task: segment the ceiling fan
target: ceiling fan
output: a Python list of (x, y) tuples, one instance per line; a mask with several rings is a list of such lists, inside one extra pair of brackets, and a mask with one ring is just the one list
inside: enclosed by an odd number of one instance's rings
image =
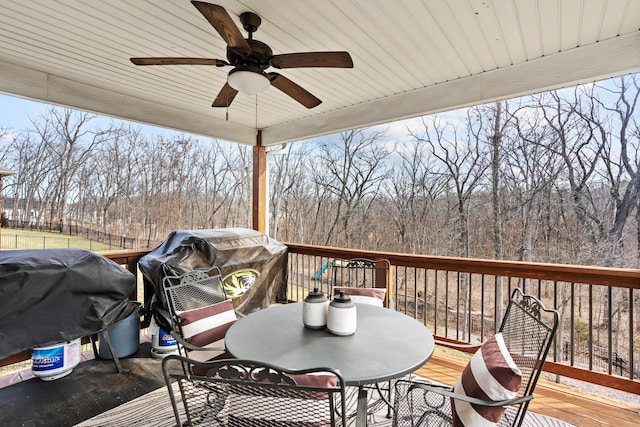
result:
[(265, 72), (270, 66), (277, 69), (318, 67), (341, 68), (353, 68), (353, 62), (348, 52), (340, 51), (291, 53), (274, 55), (270, 47), (266, 44), (253, 38), (253, 33), (257, 31), (261, 23), (261, 18), (253, 12), (244, 12), (239, 16), (243, 27), (248, 33), (248, 39), (244, 37), (226, 10), (221, 6), (198, 1), (191, 2), (217, 31), (227, 44), (227, 60), (204, 58), (158, 57), (129, 58), (134, 65), (212, 65), (217, 67), (232, 66), (226, 82), (213, 102), (212, 107), (228, 107), (239, 92), (251, 95), (264, 91), (270, 86), (275, 87), (309, 109), (318, 106), (322, 101), (300, 86), (289, 79), (275, 72)]

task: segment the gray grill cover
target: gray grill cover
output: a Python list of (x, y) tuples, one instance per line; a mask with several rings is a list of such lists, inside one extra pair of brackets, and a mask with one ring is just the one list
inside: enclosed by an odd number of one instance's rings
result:
[[(144, 275), (146, 283), (145, 292), (145, 304), (149, 309), (151, 300), (150, 283), (158, 299), (166, 307), (162, 290), (162, 279), (168, 275), (180, 275), (190, 270), (215, 266), (220, 269), (228, 296), (232, 297), (235, 309), (246, 314), (268, 306), (270, 303), (286, 301), (287, 266), (288, 257), (286, 245), (280, 243), (264, 234), (254, 230), (241, 228), (186, 230), (172, 232), (162, 244), (140, 259), (139, 266)], [(243, 272), (249, 272), (256, 271), (258, 276), (245, 276), (252, 285), (240, 288), (234, 287), (232, 277), (243, 279)], [(236, 285), (243, 281), (235, 280)]]
[(132, 314), (138, 307), (127, 300), (135, 289), (136, 279), (133, 274), (114, 262), (98, 254), (78, 249), (49, 249), (45, 250), (12, 250), (0, 251), (0, 359), (4, 358), (28, 349), (50, 345), (90, 335), (116, 323)]

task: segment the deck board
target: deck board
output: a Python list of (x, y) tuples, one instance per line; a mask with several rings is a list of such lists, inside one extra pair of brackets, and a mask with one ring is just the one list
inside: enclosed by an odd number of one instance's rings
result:
[[(637, 406), (580, 390), (573, 387), (554, 383), (541, 377), (535, 391), (534, 398), (529, 407), (530, 411), (556, 418), (572, 424), (578, 427), (599, 427), (606, 426), (619, 427), (640, 425), (640, 395)], [(448, 385), (453, 385), (466, 365), (467, 361), (452, 354), (437, 351), (430, 361), (417, 371), (416, 374)]]
[[(0, 384), (7, 386), (0, 389), (0, 426), (9, 425), (72, 425), (164, 385), (161, 373), (159, 360), (150, 358), (150, 343), (142, 343), (140, 354), (123, 360), (126, 373), (116, 375), (112, 361), (90, 361), (83, 363), (68, 377), (48, 383), (34, 378), (28, 379), (15, 375), (0, 379)], [(541, 379), (539, 383), (529, 410), (565, 421), (579, 427), (609, 426), (614, 427), (640, 426), (640, 396), (637, 405), (617, 401), (598, 395), (589, 393), (564, 385)], [(468, 361), (437, 348), (436, 353), (426, 365), (416, 371), (418, 375), (450, 385), (456, 381)], [(82, 399), (86, 396), (95, 396), (99, 391), (100, 397)], [(65, 383), (64, 391), (47, 389), (62, 388)], [(51, 404), (43, 406), (43, 401)], [(52, 397), (53, 390), (58, 394)]]

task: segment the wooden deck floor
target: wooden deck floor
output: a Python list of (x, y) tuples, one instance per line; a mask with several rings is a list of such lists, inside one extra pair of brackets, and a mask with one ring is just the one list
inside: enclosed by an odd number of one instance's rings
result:
[[(0, 379), (6, 381), (6, 388), (0, 388), (0, 426), (19, 425), (72, 425), (164, 385), (161, 375), (158, 360), (150, 358), (149, 343), (142, 343), (141, 350), (135, 357), (122, 359), (126, 373), (114, 375), (113, 363), (109, 361), (87, 361), (74, 370), (74, 374), (52, 382), (43, 382), (34, 378), (29, 380), (16, 375)], [(535, 397), (530, 406), (531, 411), (559, 419), (580, 427), (610, 426), (615, 427), (640, 426), (640, 396), (637, 405), (612, 400), (599, 395), (586, 393), (571, 387), (541, 379), (536, 389)], [(426, 365), (417, 371), (418, 375), (447, 384), (454, 384), (464, 367), (467, 361), (438, 348), (436, 353)], [(83, 396), (95, 396), (87, 400)], [(49, 401), (49, 405), (42, 404)]]
[[(585, 392), (572, 387), (552, 382), (541, 378), (534, 393), (535, 397), (529, 407), (530, 411), (549, 416), (568, 422), (577, 427), (600, 427), (604, 426), (623, 427), (640, 426), (640, 396), (638, 396), (638, 404), (634, 405), (614, 400), (595, 394)], [(417, 371), (416, 374), (446, 384), (453, 385), (466, 365), (466, 360), (437, 351), (428, 363)]]

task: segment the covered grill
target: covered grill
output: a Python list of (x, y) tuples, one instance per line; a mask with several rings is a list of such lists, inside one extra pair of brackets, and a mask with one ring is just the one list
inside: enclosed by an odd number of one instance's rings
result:
[(136, 279), (133, 274), (114, 262), (98, 254), (78, 249), (47, 249), (43, 250), (22, 250), (0, 251), (0, 359), (34, 348), (72, 340), (102, 331), (135, 312), (138, 307), (128, 299), (135, 289)]
[(240, 228), (219, 229), (185, 230), (172, 232), (163, 243), (141, 259), (139, 264), (145, 278), (145, 305), (150, 308), (153, 293), (165, 307), (162, 279), (166, 276), (177, 276), (195, 269), (205, 269), (214, 266), (220, 269), (226, 294), (233, 299), (234, 307), (244, 314), (266, 307), (272, 303), (286, 301), (287, 259), (287, 246), (255, 230)]

